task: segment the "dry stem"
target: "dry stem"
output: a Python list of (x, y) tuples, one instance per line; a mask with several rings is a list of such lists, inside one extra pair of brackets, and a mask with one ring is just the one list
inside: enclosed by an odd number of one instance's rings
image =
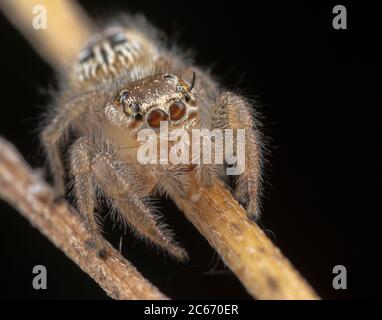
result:
[[(91, 23), (90, 20), (75, 1), (69, 0), (0, 0), (0, 9), (5, 13), (8, 18), (25, 37), (38, 53), (50, 64), (56, 69), (60, 70), (64, 68), (73, 61), (84, 41), (88, 37)], [(44, 12), (46, 14), (47, 22), (46, 29), (41, 28), (37, 28), (40, 23), (39, 16), (43, 17)], [(46, 8), (45, 12), (40, 11), (40, 8)]]
[(222, 257), (225, 262), (238, 277), (246, 288), (248, 292), (259, 299), (318, 299), (318, 296), (281, 253), (279, 249), (270, 241), (259, 227), (248, 219), (244, 210), (225, 187), (221, 181), (216, 180), (211, 188), (205, 189), (198, 186), (194, 180), (191, 190), (197, 190), (190, 193), (187, 199), (178, 198), (174, 200), (186, 216), (197, 228)]
[(33, 172), (10, 143), (0, 137), (0, 197), (7, 201), (20, 211), (24, 216), (82, 269), (94, 279), (106, 292), (109, 296), (115, 299), (167, 299), (160, 291), (150, 283), (127, 261), (108, 243), (108, 259), (99, 258), (95, 251), (86, 244), (90, 236), (83, 226), (78, 214), (65, 202), (57, 204), (54, 200), (54, 192), (38, 175)]
[[(314, 291), (266, 236), (258, 226), (247, 219), (244, 210), (233, 198), (230, 192), (217, 180), (212, 188), (202, 190), (195, 182), (191, 189), (195, 192), (190, 194), (188, 199), (174, 198), (178, 206), (222, 257), (226, 263), (240, 279), (248, 291), (254, 296), (261, 299), (317, 299), (318, 297)], [(77, 50), (82, 38), (88, 33), (88, 20), (76, 7), (66, 6), (65, 19), (60, 19), (60, 12), (56, 12), (51, 2), (70, 3), (62, 0), (44, 1), (49, 8), (50, 21), (54, 21), (58, 31), (66, 29), (70, 31), (60, 33), (59, 42), (57, 40), (57, 34), (49, 33), (43, 35), (39, 32), (29, 32), (23, 27), (29, 23), (29, 16), (21, 13), (25, 9), (21, 3), (36, 3), (36, 0), (24, 0), (12, 5), (13, 11), (5, 11), (12, 15), (11, 20), (24, 32), (31, 43), (37, 43), (37, 50), (54, 66), (65, 65)], [(64, 47), (68, 48), (72, 51), (66, 56), (56, 54)], [(66, 250), (76, 250), (69, 248), (67, 243)], [(70, 22), (68, 27), (66, 23), (67, 18)], [(1, 0), (9, 3), (14, 1), (6, 0)], [(119, 279), (114, 279), (118, 283)]]

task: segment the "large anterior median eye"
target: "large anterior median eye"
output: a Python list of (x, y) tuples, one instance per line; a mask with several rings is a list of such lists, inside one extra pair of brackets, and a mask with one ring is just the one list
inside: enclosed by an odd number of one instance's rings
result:
[(159, 109), (154, 109), (148, 114), (147, 119), (147, 123), (148, 123), (150, 127), (157, 128), (161, 127), (160, 126), (160, 121), (165, 121), (167, 118), (166, 113), (163, 111)]
[(173, 102), (170, 107), (169, 109), (170, 115), (170, 119), (174, 121), (180, 120), (185, 115), (186, 111), (186, 107), (183, 102)]

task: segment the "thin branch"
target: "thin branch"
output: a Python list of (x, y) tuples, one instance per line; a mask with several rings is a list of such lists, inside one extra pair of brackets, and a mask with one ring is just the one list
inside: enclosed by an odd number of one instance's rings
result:
[(39, 230), (103, 288), (109, 296), (115, 299), (168, 299), (161, 292), (148, 281), (127, 261), (109, 244), (105, 241), (108, 247), (108, 255), (106, 259), (99, 258), (95, 251), (86, 244), (90, 236), (78, 215), (66, 202), (58, 203), (54, 202), (54, 192), (26, 163), (14, 147), (0, 136), (0, 197), (12, 205)]
[(318, 299), (316, 293), (267, 237), (259, 227), (248, 219), (244, 210), (232, 196), (220, 180), (216, 180), (211, 188), (204, 189), (194, 182), (190, 189), (194, 191), (189, 194), (187, 198), (178, 198), (174, 199), (177, 205), (221, 256), (225, 262), (238, 277), (249, 293), (259, 299)]
[[(226, 263), (239, 278), (250, 294), (261, 299), (319, 299), (314, 291), (289, 262), (272, 243), (258, 226), (248, 220), (244, 211), (220, 181), (215, 181), (214, 186), (208, 189), (203, 189), (194, 180), (188, 199), (176, 198), (174, 200), (178, 206), (222, 257)], [(56, 56), (57, 49), (50, 47), (61, 46), (71, 48), (73, 54), (79, 50), (77, 46), (80, 41), (73, 41), (72, 33), (63, 33), (60, 39), (61, 45), (53, 38), (43, 36), (39, 33), (29, 34), (25, 32), (29, 41), (33, 44), (36, 39), (43, 44), (38, 49), (44, 57), (55, 57), (47, 61), (58, 60), (52, 65), (63, 65), (68, 62), (65, 57)], [(64, 14), (72, 23), (72, 30), (83, 36), (89, 34), (87, 18), (79, 19), (77, 9), (73, 6)], [(58, 18), (56, 22), (59, 29), (66, 29), (66, 22), (58, 17), (61, 13), (49, 10), (50, 21)], [(16, 13), (12, 19), (17, 26), (25, 25), (25, 16)], [(24, 0), (24, 2), (36, 3), (36, 0)], [(60, 0), (53, 0), (59, 2), (67, 2)], [(51, 5), (51, 1), (44, 2)], [(14, 5), (16, 12), (18, 5)], [(10, 2), (12, 0), (2, 0)]]
[[(38, 53), (50, 64), (57, 70), (61, 70), (71, 63), (78, 53), (78, 48), (80, 48), (88, 37), (91, 24), (90, 20), (75, 1), (69, 0), (24, 0), (20, 1), (10, 0), (0, 0), (0, 8), (14, 25), (26, 38)], [(46, 28), (40, 28), (42, 25), (40, 18), (44, 18), (44, 14), (46, 14)]]

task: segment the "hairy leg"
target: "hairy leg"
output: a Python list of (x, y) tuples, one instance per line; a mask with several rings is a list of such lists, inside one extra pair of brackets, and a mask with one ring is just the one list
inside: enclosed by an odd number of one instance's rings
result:
[[(224, 159), (222, 158), (220, 163), (217, 161), (219, 156), (223, 154), (224, 150), (223, 139), (223, 135), (212, 126), (209, 126), (207, 132), (203, 132), (206, 127), (202, 128), (200, 141), (197, 142), (198, 139), (194, 139), (193, 135), (192, 148), (193, 161), (199, 157), (199, 161), (196, 167), (196, 178), (200, 181), (201, 185), (207, 188), (211, 187), (213, 182), (214, 177), (221, 176), (221, 172), (224, 165)], [(207, 137), (207, 140), (203, 140), (206, 138)]]
[[(217, 101), (217, 108), (212, 121), (212, 126), (216, 128), (229, 129), (245, 129), (245, 166), (241, 175), (237, 177), (235, 194), (238, 200), (246, 205), (247, 213), (250, 218), (257, 219), (260, 214), (261, 175), (262, 165), (262, 152), (261, 137), (255, 122), (254, 112), (250, 104), (243, 98), (231, 92), (223, 92), (219, 97)], [(236, 150), (236, 144), (234, 144), (234, 150)]]
[[(138, 177), (132, 170), (132, 169), (108, 153), (101, 153), (94, 157), (91, 166), (96, 180), (107, 196), (112, 199), (115, 205), (125, 222), (132, 226), (139, 235), (149, 240), (158, 245), (180, 260), (184, 260), (188, 257), (186, 251), (180, 247), (172, 240), (171, 236), (157, 220), (154, 215), (141, 199), (139, 190), (143, 190), (143, 187), (139, 186), (141, 177)], [(136, 190), (138, 185), (138, 193)]]
[(73, 120), (74, 120), (89, 108), (89, 104), (85, 102), (95, 93), (91, 92), (80, 98), (71, 101), (59, 108), (57, 114), (45, 128), (41, 134), (41, 139), (46, 152), (51, 171), (54, 178), (54, 185), (56, 190), (57, 196), (63, 196), (65, 192), (64, 177), (65, 173), (63, 164), (60, 155), (59, 146), (61, 139)]
[(84, 219), (86, 227), (91, 234), (91, 243), (98, 251), (99, 256), (105, 256), (106, 252), (103, 239), (100, 232), (100, 226), (95, 211), (94, 213), (95, 203), (95, 188), (93, 176), (91, 169), (91, 155), (89, 149), (89, 142), (87, 138), (83, 137), (77, 140), (72, 145), (70, 149), (70, 170), (74, 180), (74, 194), (78, 211)]
[(156, 186), (159, 194), (166, 194), (172, 197), (175, 195), (179, 195), (182, 197), (186, 197), (189, 185), (189, 177), (188, 173), (189, 169), (185, 166), (179, 165), (161, 165), (156, 172), (156, 179), (157, 183)]

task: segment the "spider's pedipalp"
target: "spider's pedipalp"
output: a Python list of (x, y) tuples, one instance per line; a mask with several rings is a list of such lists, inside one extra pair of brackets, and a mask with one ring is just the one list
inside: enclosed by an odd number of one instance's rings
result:
[(181, 166), (173, 166), (160, 170), (158, 170), (157, 175), (157, 182), (158, 180), (157, 188), (160, 193), (169, 195), (171, 197), (175, 195), (180, 195), (181, 197), (185, 197), (188, 191), (189, 183), (189, 178), (186, 170)]

